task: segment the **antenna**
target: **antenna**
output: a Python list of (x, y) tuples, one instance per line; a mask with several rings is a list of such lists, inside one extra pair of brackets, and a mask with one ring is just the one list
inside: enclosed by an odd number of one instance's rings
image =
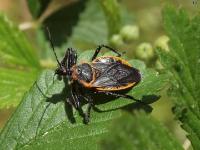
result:
[(51, 34), (48, 27), (46, 27), (46, 29), (48, 33), (49, 41), (50, 41), (53, 52), (56, 58), (56, 60), (60, 67), (61, 67), (61, 63), (59, 61), (55, 51), (52, 39)]

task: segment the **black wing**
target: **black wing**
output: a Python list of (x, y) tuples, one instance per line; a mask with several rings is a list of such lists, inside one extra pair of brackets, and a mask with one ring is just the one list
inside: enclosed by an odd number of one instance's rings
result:
[[(96, 80), (92, 83), (92, 87), (100, 87), (105, 88), (103, 87), (110, 88), (114, 88), (124, 86), (130, 85), (128, 84), (133, 83), (138, 83), (140, 80), (140, 74), (138, 70), (134, 68), (122, 63), (118, 61), (113, 61), (112, 59), (112, 62), (100, 62), (92, 63), (93, 68), (94, 67), (96, 74)], [(108, 58), (111, 59), (113, 58)], [(108, 59), (107, 57), (106, 59)]]

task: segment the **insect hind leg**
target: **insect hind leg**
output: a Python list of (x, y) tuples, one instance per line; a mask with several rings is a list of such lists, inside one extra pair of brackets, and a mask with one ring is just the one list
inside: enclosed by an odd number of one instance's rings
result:
[(137, 102), (141, 103), (141, 100), (136, 99), (133, 97), (129, 95), (116, 93), (108, 91), (98, 91), (98, 93), (104, 93), (104, 94), (113, 96), (117, 98), (121, 98), (120, 97), (133, 100)]
[(121, 57), (121, 54), (114, 49), (106, 45), (102, 45), (104, 44), (100, 45), (96, 48), (94, 55), (93, 53), (92, 61), (96, 58), (100, 51), (103, 47), (106, 48), (111, 51), (117, 54), (118, 57)]

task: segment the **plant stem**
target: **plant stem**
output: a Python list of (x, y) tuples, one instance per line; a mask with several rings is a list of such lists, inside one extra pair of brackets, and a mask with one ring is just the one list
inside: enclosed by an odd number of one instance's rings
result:
[(108, 33), (108, 38), (111, 38), (113, 34), (115, 34), (119, 33), (121, 26), (121, 20), (120, 7), (118, 2), (116, 1), (118, 0), (100, 0), (101, 5), (105, 15), (107, 23), (108, 29), (109, 35)]

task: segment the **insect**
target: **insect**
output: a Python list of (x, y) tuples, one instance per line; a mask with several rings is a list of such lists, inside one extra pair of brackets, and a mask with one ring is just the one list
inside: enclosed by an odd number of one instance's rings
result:
[[(101, 45), (97, 47), (90, 62), (80, 63), (82, 64), (77, 64), (77, 55), (76, 51), (71, 48), (68, 48), (61, 62), (60, 63), (55, 52), (53, 44), (51, 38), (49, 31), (49, 36), (53, 51), (56, 58), (59, 67), (55, 70), (55, 74), (63, 78), (68, 78), (68, 84), (70, 88), (70, 95), (67, 99), (67, 102), (75, 108), (79, 110), (81, 106), (80, 104), (83, 98), (88, 102), (88, 106), (86, 111), (84, 114), (84, 122), (87, 123), (89, 122), (91, 108), (94, 106), (93, 100), (90, 94), (93, 93), (95, 94), (102, 93), (116, 97), (121, 97), (136, 100), (132, 96), (118, 93), (120, 91), (128, 89), (134, 86), (140, 82), (141, 78), (140, 71), (130, 65), (127, 61), (121, 58), (121, 54), (114, 49), (110, 47), (105, 45)], [(99, 53), (103, 47), (117, 54), (117, 56), (107, 56), (97, 57)]]

